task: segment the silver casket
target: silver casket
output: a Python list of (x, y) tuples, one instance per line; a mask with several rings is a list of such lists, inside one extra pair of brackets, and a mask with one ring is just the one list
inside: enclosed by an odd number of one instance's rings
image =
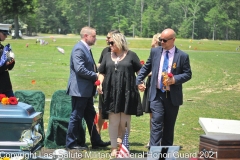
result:
[(40, 112), (36, 112), (32, 106), (25, 103), (20, 102), (19, 101), (17, 105), (4, 105), (0, 103), (0, 151), (1, 155), (8, 153), (27, 152), (32, 153), (36, 151), (42, 138), (42, 136), (38, 131), (39, 126), (40, 126), (39, 122), (40, 122), (42, 117), (42, 113)]

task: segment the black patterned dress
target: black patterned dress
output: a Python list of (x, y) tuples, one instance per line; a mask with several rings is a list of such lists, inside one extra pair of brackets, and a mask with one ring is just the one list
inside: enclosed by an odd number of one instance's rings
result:
[(140, 70), (142, 66), (138, 57), (133, 51), (128, 51), (125, 57), (121, 61), (120, 60), (116, 66), (115, 62), (111, 59), (111, 54), (104, 56), (103, 60), (99, 68), (99, 73), (104, 74), (103, 89), (103, 101), (104, 105), (102, 106), (102, 110), (103, 118), (106, 119), (108, 118), (108, 114), (112, 112), (117, 113), (123, 112), (128, 115), (134, 115), (139, 116), (143, 114), (142, 106), (141, 101), (140, 95), (136, 83), (136, 73)]

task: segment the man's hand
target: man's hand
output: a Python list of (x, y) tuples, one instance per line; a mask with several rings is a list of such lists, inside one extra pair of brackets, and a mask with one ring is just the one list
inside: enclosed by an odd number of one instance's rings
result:
[(145, 91), (146, 87), (144, 83), (142, 83), (138, 85), (138, 89), (142, 92)]
[(174, 75), (172, 78), (168, 78), (167, 81), (167, 85), (171, 85), (175, 84), (175, 80)]

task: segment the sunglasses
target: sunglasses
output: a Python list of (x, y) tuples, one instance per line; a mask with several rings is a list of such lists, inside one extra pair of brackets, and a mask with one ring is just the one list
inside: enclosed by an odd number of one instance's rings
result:
[(110, 42), (108, 42), (108, 44), (113, 46), (114, 44), (114, 42), (112, 41)]
[(163, 39), (159, 38), (159, 42), (163, 42), (162, 41), (165, 43), (169, 40), (173, 39), (174, 38), (167, 39)]

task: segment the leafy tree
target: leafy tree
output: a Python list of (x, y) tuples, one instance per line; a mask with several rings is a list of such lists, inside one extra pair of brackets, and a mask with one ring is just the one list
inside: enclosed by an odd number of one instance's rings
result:
[(219, 24), (225, 19), (226, 15), (224, 12), (220, 12), (218, 7), (216, 6), (214, 7), (208, 12), (206, 18), (205, 16), (205, 21), (210, 23), (212, 32), (212, 38), (214, 41), (215, 37), (215, 33), (218, 25)]
[(5, 15), (7, 15), (13, 19), (14, 19), (14, 23), (15, 35), (16, 38), (19, 38), (19, 16), (22, 16), (33, 13), (36, 1), (37, 0), (4, 0), (0, 0), (0, 2), (1, 6), (5, 6), (1, 8), (1, 12)]

